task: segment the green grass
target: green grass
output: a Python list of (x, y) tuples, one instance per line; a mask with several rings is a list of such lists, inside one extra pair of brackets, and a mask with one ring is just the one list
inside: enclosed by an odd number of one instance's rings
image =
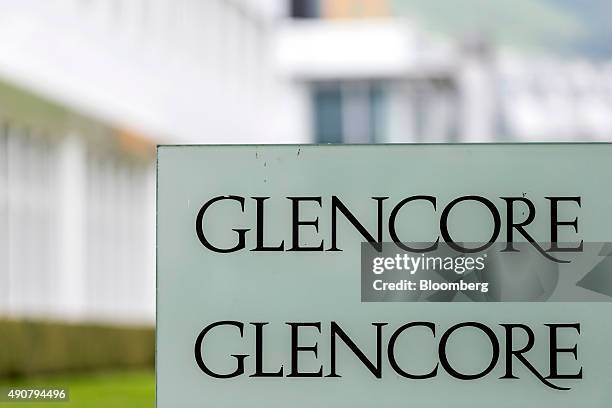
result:
[(22, 402), (16, 403), (0, 403), (0, 407), (39, 408), (53, 407), (66, 408), (74, 407), (83, 408), (128, 408), (155, 407), (155, 379), (153, 371), (140, 371), (134, 372), (128, 371), (126, 372), (74, 375), (68, 375), (22, 379), (12, 381), (0, 378), (0, 387), (15, 386), (24, 388), (42, 386), (68, 387), (70, 399), (68, 402), (48, 403), (35, 402), (29, 403)]

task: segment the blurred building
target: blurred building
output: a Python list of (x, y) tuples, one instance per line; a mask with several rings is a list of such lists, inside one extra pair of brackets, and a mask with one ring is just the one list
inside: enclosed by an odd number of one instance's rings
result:
[(2, 316), (80, 320), (87, 319), (110, 321), (151, 321), (154, 302), (154, 227), (154, 143), (135, 133), (109, 126), (23, 91), (5, 85), (0, 88), (0, 260), (0, 312)]
[(274, 22), (285, 13), (285, 2), (281, 0), (67, 0), (0, 0), (0, 77), (106, 122), (134, 128), (159, 140), (188, 143), (256, 143), (265, 135), (267, 141), (288, 142), (305, 142), (303, 118), (295, 117), (302, 93), (296, 91), (297, 84), (287, 81), (278, 81), (274, 70)]
[(343, 0), (290, 0), (289, 17), (279, 27), (277, 56), (281, 73), (310, 89), (310, 139), (316, 142), (374, 143), (397, 142), (475, 142), (522, 141), (610, 140), (612, 132), (612, 96), (609, 64), (523, 53), (495, 48), (490, 39), (476, 32), (466, 33), (458, 38), (441, 37), (423, 30), (417, 22), (395, 11), (393, 1)]
[(612, 66), (499, 50), (483, 37), (472, 33), (456, 39), (430, 34), (409, 17), (396, 14), (391, 1), (343, 0), (0, 0), (0, 316), (153, 323), (155, 294), (154, 255), (155, 143), (344, 143), (610, 140), (612, 129)]
[(495, 90), (499, 103), (498, 132), (504, 139), (514, 141), (612, 141), (612, 63), (594, 63), (579, 59), (564, 59), (557, 57), (519, 54), (515, 52), (503, 51), (498, 54), (495, 66)]
[(494, 104), (490, 65), (491, 53), (486, 43), (478, 40), (458, 42), (428, 34), (409, 18), (395, 15), (390, 1), (332, 0), (311, 1), (295, 0), (291, 3), (290, 16), (279, 28), (278, 49), (279, 69), (284, 75), (308, 86), (311, 100), (311, 140), (318, 142), (373, 143), (473, 141), (493, 140), (494, 128), (493, 117)]
[(0, 317), (65, 319), (110, 322), (154, 322), (155, 301), (155, 143), (307, 142), (301, 109), (293, 107), (304, 103), (295, 83), (275, 79), (273, 23), (285, 6), (281, 1), (217, 0), (204, 1), (190, 0), (82, 0), (18, 1), (0, 0), (0, 220)]

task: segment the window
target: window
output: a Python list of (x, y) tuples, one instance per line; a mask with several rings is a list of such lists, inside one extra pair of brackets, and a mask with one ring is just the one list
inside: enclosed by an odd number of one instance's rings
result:
[(314, 106), (316, 141), (319, 143), (341, 143), (343, 126), (342, 121), (342, 98), (340, 86), (322, 86), (314, 90)]
[(289, 13), (291, 18), (297, 18), (295, 19), (306, 18), (318, 18), (320, 14), (320, 6), (319, 1), (315, 0), (290, 0), (290, 8)]
[(385, 91), (379, 84), (365, 81), (354, 81), (356, 82), (319, 84), (314, 87), (313, 95), (314, 131), (314, 138), (317, 143), (373, 143), (385, 140), (386, 111), (385, 106)]

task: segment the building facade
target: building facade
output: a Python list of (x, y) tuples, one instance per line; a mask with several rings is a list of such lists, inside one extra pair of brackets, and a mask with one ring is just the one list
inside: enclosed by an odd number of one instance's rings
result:
[[(154, 207), (154, 162), (155, 146), (151, 141), (134, 134), (128, 134), (41, 99), (20, 89), (4, 86), (0, 90), (1, 109), (0, 118), (0, 247), (0, 312), (2, 316), (14, 318), (38, 318), (124, 322), (151, 322), (154, 305)], [(27, 107), (21, 112), (16, 105)]]
[(334, 0), (294, 0), (290, 2), (289, 18), (280, 26), (278, 40), (279, 69), (288, 77), (306, 86), (310, 95), (310, 139), (317, 142), (380, 143), (608, 140), (612, 134), (612, 94), (610, 90), (610, 63), (590, 61), (514, 51), (493, 46), (485, 37), (471, 34), (454, 38), (428, 33), (415, 20), (395, 12), (392, 1)]
[(282, 2), (237, 0), (139, 0), (131, 1), (99, 0), (5, 1), (0, 6), (0, 223), (0, 317), (137, 324), (153, 324), (155, 316), (155, 144), (160, 143), (209, 143), (306, 142), (299, 106), (304, 93), (294, 89), (299, 83), (277, 80), (274, 68), (274, 25)]
[(410, 18), (394, 15), (389, 2), (357, 0), (286, 1), (280, 0), (48, 0), (6, 0), (0, 6), (0, 316), (115, 322), (155, 322), (154, 224), (155, 212), (155, 144), (160, 143), (379, 143), (610, 140), (612, 132), (612, 68), (607, 64), (523, 54), (494, 48), (481, 38), (448, 39), (429, 34)]

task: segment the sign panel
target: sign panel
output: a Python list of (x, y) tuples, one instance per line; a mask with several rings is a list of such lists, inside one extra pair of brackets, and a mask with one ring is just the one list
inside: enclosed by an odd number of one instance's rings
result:
[(157, 275), (157, 407), (281, 407), (407, 405), (437, 407), (609, 407), (612, 403), (612, 333), (610, 326), (612, 291), (612, 200), (609, 177), (612, 173), (612, 144), (507, 144), (499, 145), (219, 146), (162, 146), (158, 148)]

